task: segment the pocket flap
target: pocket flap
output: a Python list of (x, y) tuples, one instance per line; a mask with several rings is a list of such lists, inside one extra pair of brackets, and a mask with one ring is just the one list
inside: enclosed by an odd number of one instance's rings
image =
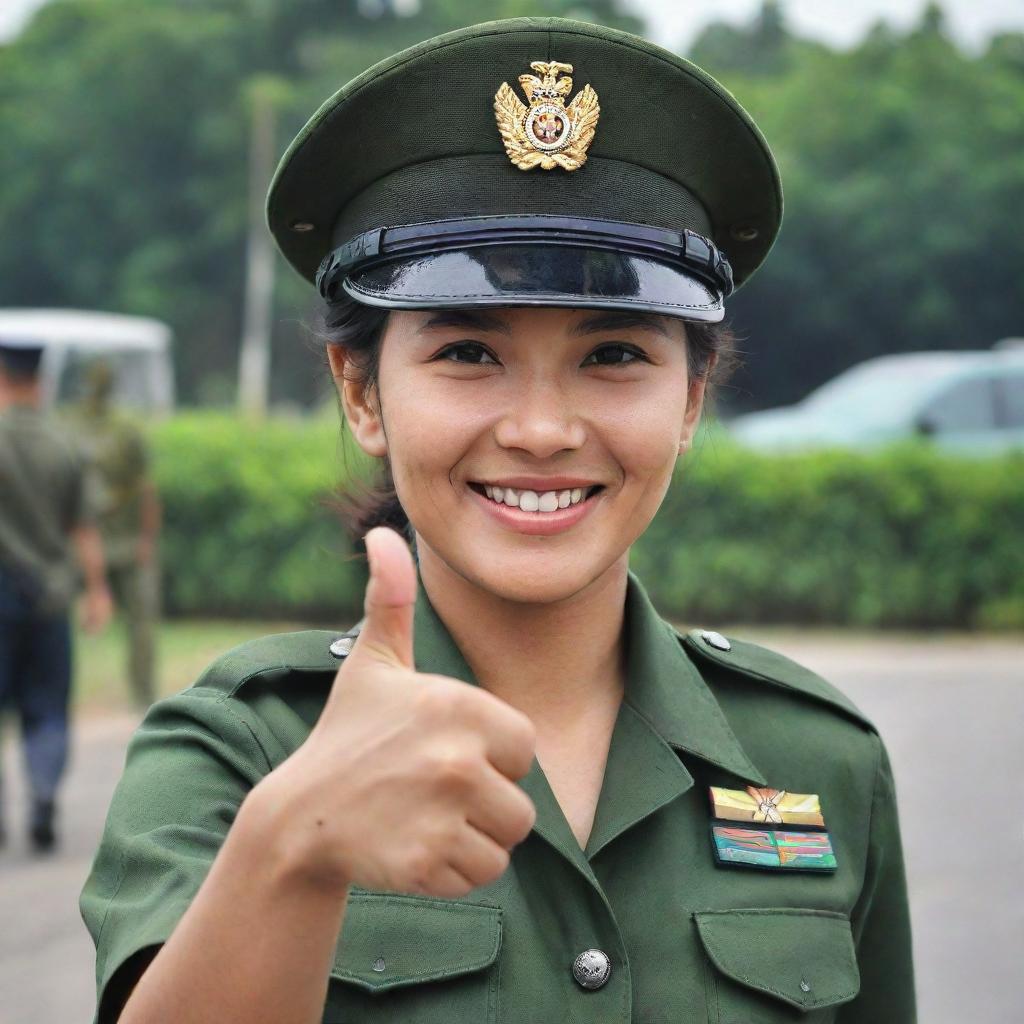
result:
[(702, 912), (694, 914), (702, 942), (710, 959), (722, 974), (745, 986), (775, 997), (803, 1010), (841, 1004), (855, 997), (861, 986), (849, 918), (842, 914), (818, 910), (787, 908), (758, 908)]
[(501, 908), (491, 906), (402, 895), (351, 893), (349, 898), (331, 975), (375, 993), (406, 985), (462, 975), (484, 968), (495, 961), (501, 944)]

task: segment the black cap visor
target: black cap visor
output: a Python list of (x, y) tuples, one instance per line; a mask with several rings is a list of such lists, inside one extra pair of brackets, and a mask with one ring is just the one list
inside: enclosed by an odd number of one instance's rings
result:
[(471, 308), (502, 306), (551, 306), (643, 311), (699, 321), (718, 322), (725, 316), (722, 293), (678, 268), (651, 258), (606, 250), (526, 244), (479, 247), (419, 255), (382, 263), (349, 273), (341, 282), (346, 293), (360, 303), (392, 309)]

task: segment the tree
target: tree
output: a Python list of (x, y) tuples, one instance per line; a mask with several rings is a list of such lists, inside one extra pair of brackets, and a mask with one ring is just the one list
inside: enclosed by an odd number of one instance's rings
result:
[[(42, 7), (19, 37), (0, 49), (0, 175), (0, 221), (5, 229), (0, 251), (0, 304), (86, 307), (158, 316), (176, 328), (179, 393), (186, 401), (234, 401), (245, 264), (251, 83), (269, 74), (285, 86), (276, 104), (279, 153), (321, 101), (374, 61), (429, 36), (481, 20), (478, 7), (467, 0), (387, 0), (374, 6), (359, 0), (66, 0)], [(314, 390), (307, 361), (293, 358), (297, 344), (296, 311), (313, 308), (310, 288), (289, 271), (278, 276), (272, 397), (309, 400)], [(635, 18), (619, 15), (612, 0), (597, 0), (589, 5), (594, 16), (625, 28), (639, 28)], [(486, 11), (489, 18), (536, 12), (535, 5), (516, 0), (499, 0)], [(556, 0), (545, 13), (566, 14), (580, 5)]]
[(731, 313), (745, 340), (746, 366), (728, 400), (735, 409), (792, 402), (852, 363), (889, 352), (987, 347), (1003, 336), (1020, 333), (1020, 304), (1015, 269), (1024, 266), (1024, 241), (1015, 227), (1024, 199), (1024, 84), (1018, 65), (1002, 56), (1015, 50), (1010, 36), (981, 58), (961, 53), (943, 31), (940, 9), (927, 10), (920, 26), (901, 36), (877, 25), (862, 43), (847, 52), (793, 45), (788, 67), (766, 76), (760, 67), (733, 70), (722, 78), (760, 125), (780, 163), (787, 203), (782, 231), (767, 263), (733, 299)]

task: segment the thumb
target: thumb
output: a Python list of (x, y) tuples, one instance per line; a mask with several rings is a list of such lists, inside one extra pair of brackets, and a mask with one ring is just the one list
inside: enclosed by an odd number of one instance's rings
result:
[(416, 572), (408, 545), (396, 531), (386, 527), (378, 527), (369, 531), (364, 538), (370, 570), (364, 601), (365, 622), (347, 661), (369, 659), (414, 670), (413, 649), (413, 620), (417, 588)]

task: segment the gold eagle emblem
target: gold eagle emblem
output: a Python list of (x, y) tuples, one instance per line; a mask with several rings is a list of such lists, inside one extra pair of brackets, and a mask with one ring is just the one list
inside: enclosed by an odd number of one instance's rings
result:
[(507, 82), (503, 82), (496, 94), (494, 105), (497, 124), (508, 156), (516, 167), (526, 171), (538, 166), (546, 170), (559, 167), (572, 172), (583, 165), (596, 130), (600, 109), (596, 92), (587, 83), (566, 107), (565, 99), (572, 90), (573, 79), (561, 73), (574, 71), (571, 64), (535, 61), (530, 65), (537, 75), (523, 74), (518, 79), (529, 102), (529, 108), (522, 102)]

